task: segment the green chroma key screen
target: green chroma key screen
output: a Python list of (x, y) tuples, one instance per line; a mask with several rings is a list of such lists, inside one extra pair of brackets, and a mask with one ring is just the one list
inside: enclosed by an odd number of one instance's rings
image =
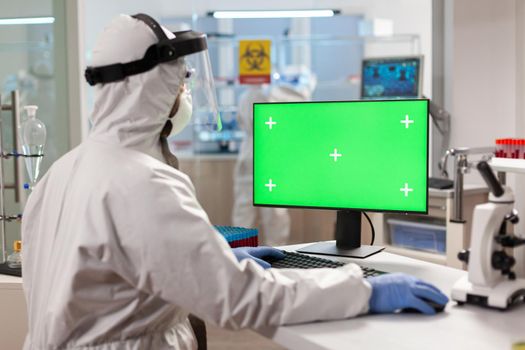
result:
[(264, 206), (305, 207), (413, 212), (427, 213), (428, 145), (428, 100), (393, 100), (387, 101), (312, 102), (284, 103), (254, 103), (254, 204)]

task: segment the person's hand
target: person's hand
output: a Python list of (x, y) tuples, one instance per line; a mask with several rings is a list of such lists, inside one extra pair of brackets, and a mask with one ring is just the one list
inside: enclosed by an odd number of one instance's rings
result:
[(252, 259), (265, 269), (272, 267), (269, 263), (260, 258), (271, 258), (275, 260), (279, 260), (284, 258), (285, 254), (281, 250), (270, 247), (262, 246), (260, 247), (247, 247), (231, 248), (234, 254), (239, 262), (245, 259)]
[(367, 280), (372, 286), (372, 294), (369, 303), (369, 313), (392, 313), (401, 309), (415, 309), (427, 315), (432, 315), (436, 313), (433, 307), (426, 303), (425, 299), (436, 303), (440, 305), (445, 305), (448, 301), (448, 297), (435, 287), (412, 276), (400, 273), (394, 273), (368, 278)]

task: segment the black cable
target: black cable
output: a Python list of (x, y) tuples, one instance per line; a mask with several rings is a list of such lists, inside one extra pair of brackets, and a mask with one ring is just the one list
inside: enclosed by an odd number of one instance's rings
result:
[(370, 246), (371, 245), (373, 245), (375, 240), (375, 230), (372, 222), (370, 218), (367, 214), (367, 213), (363, 211), (363, 213), (368, 221), (370, 225), (371, 229), (372, 237)]

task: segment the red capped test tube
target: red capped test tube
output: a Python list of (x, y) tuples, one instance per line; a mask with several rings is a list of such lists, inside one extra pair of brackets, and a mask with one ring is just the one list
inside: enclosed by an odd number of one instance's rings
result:
[(501, 157), (502, 150), (501, 143), (501, 139), (496, 139), (495, 144), (496, 142), (496, 147), (495, 156), (497, 157)]

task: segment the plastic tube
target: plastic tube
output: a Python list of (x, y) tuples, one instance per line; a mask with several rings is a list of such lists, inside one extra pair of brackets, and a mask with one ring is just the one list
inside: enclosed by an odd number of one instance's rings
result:
[(496, 149), (495, 156), (498, 157), (502, 157), (502, 152), (503, 154), (502, 147), (502, 140), (500, 139), (496, 139)]

